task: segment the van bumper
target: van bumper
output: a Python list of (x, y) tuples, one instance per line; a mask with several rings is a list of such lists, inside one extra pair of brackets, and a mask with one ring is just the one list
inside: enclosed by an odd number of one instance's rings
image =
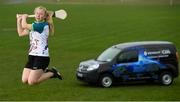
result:
[(76, 74), (77, 79), (81, 81), (90, 83), (94, 83), (98, 82), (99, 76), (97, 72), (97, 70), (92, 70), (94, 71), (81, 72), (77, 71)]

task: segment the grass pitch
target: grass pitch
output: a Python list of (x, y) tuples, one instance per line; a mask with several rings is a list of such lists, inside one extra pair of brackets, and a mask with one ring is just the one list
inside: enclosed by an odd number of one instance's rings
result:
[[(111, 88), (103, 88), (95, 86), (91, 86), (76, 80), (75, 73), (80, 61), (81, 61), (97, 57), (103, 50), (115, 44), (134, 41), (155, 40), (164, 40), (173, 42), (177, 47), (180, 53), (180, 11), (180, 6), (178, 5), (171, 7), (167, 5), (129, 6), (125, 5), (107, 4), (106, 5), (100, 4), (99, 5), (93, 4), (89, 5), (77, 4), (72, 5), (64, 4), (15, 4), (10, 5), (0, 4), (0, 9), (1, 13), (0, 20), (0, 29), (1, 33), (0, 42), (0, 93), (0, 100), (14, 100), (19, 101), (23, 100), (50, 101), (56, 100), (61, 101), (101, 101), (105, 100), (110, 101), (131, 101), (135, 100), (148, 101), (154, 100), (159, 101), (165, 101), (180, 100), (179, 93), (180, 95), (180, 78), (175, 79), (173, 84), (167, 87), (154, 84), (143, 84), (123, 85), (115, 86)], [(50, 66), (57, 66), (62, 72), (64, 77), (63, 81), (52, 79), (35, 86), (28, 86), (21, 83), (21, 74), (27, 59), (28, 43), (28, 37), (18, 37), (16, 30), (16, 19), (15, 17), (16, 13), (26, 13), (31, 14), (34, 8), (39, 5), (45, 6), (49, 9), (54, 10), (61, 8), (66, 9), (69, 15), (67, 19), (63, 21), (54, 18), (55, 28), (55, 36), (50, 37), (49, 43), (51, 58), (51, 62)], [(29, 20), (30, 23), (33, 20)]]

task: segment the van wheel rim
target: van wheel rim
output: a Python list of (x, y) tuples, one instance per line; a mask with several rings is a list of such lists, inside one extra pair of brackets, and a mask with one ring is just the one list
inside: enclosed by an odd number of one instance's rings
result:
[(103, 86), (106, 87), (110, 87), (112, 83), (112, 79), (109, 77), (104, 77), (102, 81)]
[(163, 84), (168, 85), (171, 83), (172, 79), (173, 78), (169, 75), (167, 74), (162, 77), (163, 83)]

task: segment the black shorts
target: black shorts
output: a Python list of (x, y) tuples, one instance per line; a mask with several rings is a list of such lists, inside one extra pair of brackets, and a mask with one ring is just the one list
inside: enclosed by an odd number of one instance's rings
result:
[(35, 56), (29, 55), (28, 58), (28, 60), (25, 66), (25, 68), (31, 69), (34, 70), (40, 69), (44, 70), (48, 67), (50, 60), (50, 58), (48, 57)]

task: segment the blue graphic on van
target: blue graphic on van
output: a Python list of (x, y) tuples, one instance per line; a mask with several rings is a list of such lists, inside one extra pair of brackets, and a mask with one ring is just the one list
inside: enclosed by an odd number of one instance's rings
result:
[(148, 73), (148, 74), (150, 73), (152, 77), (153, 78), (157, 78), (158, 76), (154, 73), (161, 69), (167, 68), (166, 67), (166, 66), (157, 61), (152, 59), (153, 58), (148, 58), (144, 53), (144, 51), (140, 51), (139, 55), (138, 56), (138, 61), (134, 62), (122, 63), (113, 65), (111, 70), (115, 77), (121, 77), (125, 80), (126, 80), (130, 77), (136, 77), (137, 79), (143, 76)]

